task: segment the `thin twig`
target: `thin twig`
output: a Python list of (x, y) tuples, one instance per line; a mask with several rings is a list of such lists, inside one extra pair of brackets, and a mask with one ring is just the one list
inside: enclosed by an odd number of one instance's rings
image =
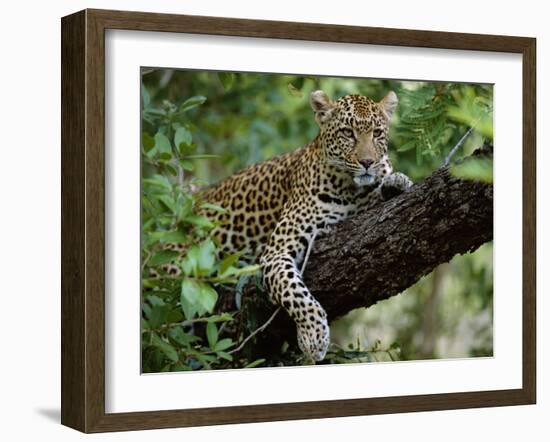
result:
[(142, 276), (143, 274), (146, 266), (148, 262), (152, 255), (152, 253), (151, 251), (147, 251), (147, 255), (144, 258), (142, 262), (141, 271)]
[(445, 159), (443, 166), (446, 167), (450, 162), (450, 161), (456, 152), (462, 145), (468, 137), (478, 124), (481, 119), (481, 116), (476, 119), (472, 125), (468, 130), (451, 150)]
[(141, 73), (141, 75), (146, 75), (154, 72), (158, 69), (154, 68), (142, 68)]
[(230, 355), (239, 351), (256, 335), (266, 329), (276, 316), (279, 312), (281, 309), (280, 305), (273, 313), (269, 319), (261, 326), (255, 330), (245, 339), (242, 342), (238, 347), (228, 352)]
[(184, 186), (184, 171), (181, 165), (179, 164), (177, 164), (177, 182), (180, 188), (183, 188)]

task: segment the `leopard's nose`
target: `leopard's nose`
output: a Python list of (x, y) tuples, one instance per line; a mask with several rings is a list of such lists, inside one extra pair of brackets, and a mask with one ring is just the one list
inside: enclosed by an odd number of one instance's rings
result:
[(371, 167), (374, 162), (375, 161), (371, 159), (368, 159), (364, 160), (360, 160), (359, 163), (367, 170)]

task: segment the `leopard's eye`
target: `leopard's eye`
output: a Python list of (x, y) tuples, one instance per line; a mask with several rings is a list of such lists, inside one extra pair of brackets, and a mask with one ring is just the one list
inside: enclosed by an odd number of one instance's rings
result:
[(380, 137), (382, 134), (382, 130), (378, 128), (377, 128), (373, 130), (373, 136), (376, 138)]
[(348, 128), (344, 128), (340, 130), (342, 131), (341, 132), (345, 137), (350, 138), (354, 138), (354, 134), (352, 130)]

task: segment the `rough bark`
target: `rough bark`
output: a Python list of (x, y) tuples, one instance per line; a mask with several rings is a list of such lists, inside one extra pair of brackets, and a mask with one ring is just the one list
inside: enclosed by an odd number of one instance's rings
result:
[(446, 169), (440, 169), (405, 193), (382, 204), (370, 213), (350, 219), (336, 227), (328, 236), (317, 241), (311, 255), (305, 274), (306, 285), (326, 309), (330, 317), (334, 318), (358, 307), (367, 307), (377, 302), (402, 292), (440, 264), (449, 261), (453, 256), (474, 250), (493, 237), (493, 186), (487, 184), (453, 178)]
[[(463, 180), (451, 176), (446, 167), (442, 168), (411, 188), (407, 192), (381, 204), (367, 213), (347, 220), (339, 224), (327, 235), (316, 240), (304, 274), (305, 282), (312, 293), (324, 307), (332, 320), (358, 307), (367, 307), (400, 293), (441, 264), (449, 261), (457, 254), (473, 251), (493, 237), (493, 185)], [(259, 326), (263, 318), (268, 318), (274, 307), (251, 285), (245, 292), (246, 306), (254, 305), (254, 315)], [(283, 311), (269, 328), (266, 338), (280, 342), (291, 337), (296, 331)]]

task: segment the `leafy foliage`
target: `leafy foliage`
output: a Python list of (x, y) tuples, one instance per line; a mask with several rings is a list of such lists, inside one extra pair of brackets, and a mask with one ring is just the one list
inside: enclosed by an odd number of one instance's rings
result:
[(355, 343), (349, 343), (345, 349), (336, 344), (332, 343), (327, 354), (324, 363), (337, 364), (355, 362), (363, 363), (368, 362), (395, 361), (401, 359), (401, 350), (399, 342), (395, 341), (387, 348), (383, 348), (381, 340), (377, 339), (371, 348), (365, 349), (358, 338)]
[(392, 136), (392, 144), (395, 148), (395, 161), (401, 170), (407, 170), (413, 179), (421, 178), (442, 165), (444, 159), (469, 129), (473, 128), (473, 133), (467, 139), (460, 156), (469, 156), (473, 150), (483, 144), (483, 139), (492, 140), (492, 85), (470, 85), (449, 83), (401, 82), (397, 89), (400, 102)]
[[(225, 211), (202, 201), (196, 191), (200, 187), (220, 180), (245, 166), (302, 146), (314, 138), (318, 129), (312, 117), (307, 98), (311, 90), (322, 89), (334, 98), (351, 93), (364, 94), (378, 101), (391, 89), (397, 92), (400, 102), (390, 133), (390, 150), (395, 168), (418, 180), (440, 167), (449, 151), (472, 126), (473, 132), (456, 156), (467, 156), (487, 138), (492, 138), (492, 86), (478, 85), (243, 73), (182, 71), (167, 69), (142, 71), (141, 101), (142, 213), (142, 368), (144, 372), (181, 371), (207, 369), (306, 364), (292, 343), (275, 350), (261, 348), (262, 339), (252, 339), (242, 351), (235, 351), (242, 341), (261, 325), (265, 319), (255, 316), (253, 305), (243, 306), (242, 287), (253, 276), (258, 282), (258, 267), (244, 263), (239, 254), (221, 256), (210, 233), (216, 224), (200, 213), (202, 208)], [(356, 333), (339, 345), (332, 345), (325, 363), (366, 362), (378, 360), (406, 359), (416, 354), (416, 344), (409, 339), (390, 340), (384, 348), (378, 339), (370, 339), (374, 345), (357, 340)], [(450, 169), (464, 179), (489, 180), (493, 165), (465, 162)], [(235, 295), (232, 303), (223, 303), (218, 292), (221, 285)], [(182, 271), (178, 276), (163, 270), (163, 265), (173, 263)], [(482, 283), (476, 290), (489, 297), (492, 289)], [(407, 290), (422, 292), (424, 282)], [(492, 304), (488, 302), (475, 308), (490, 309)], [(170, 248), (170, 244), (182, 244), (184, 249)], [(349, 335), (354, 326), (348, 325), (345, 334)], [(248, 315), (243, 319), (242, 310), (246, 306)]]
[(462, 162), (451, 166), (451, 173), (455, 176), (464, 180), (479, 181), (489, 183), (493, 183), (493, 164), (491, 159), (485, 158), (467, 158)]
[[(194, 180), (186, 178), (186, 171), (192, 171), (197, 161), (214, 158), (214, 156), (193, 154), (196, 147), (193, 143), (192, 127), (187, 120), (187, 113), (205, 102), (206, 97), (194, 96), (177, 105), (165, 100), (160, 108), (152, 106), (147, 89), (143, 88), (142, 174), (142, 365), (143, 372), (180, 371), (226, 367), (234, 359), (228, 350), (236, 344), (232, 339), (223, 337), (223, 327), (234, 320), (234, 312), (213, 313), (219, 298), (215, 286), (222, 284), (235, 284), (242, 276), (257, 272), (259, 266), (239, 266), (239, 254), (219, 258), (216, 245), (209, 235), (215, 224), (208, 218), (198, 213), (198, 209), (206, 207), (221, 211), (225, 209), (201, 201), (193, 192)], [(177, 277), (163, 270), (163, 264), (174, 263), (182, 270)], [(183, 245), (185, 253), (165, 248), (170, 244)]]

